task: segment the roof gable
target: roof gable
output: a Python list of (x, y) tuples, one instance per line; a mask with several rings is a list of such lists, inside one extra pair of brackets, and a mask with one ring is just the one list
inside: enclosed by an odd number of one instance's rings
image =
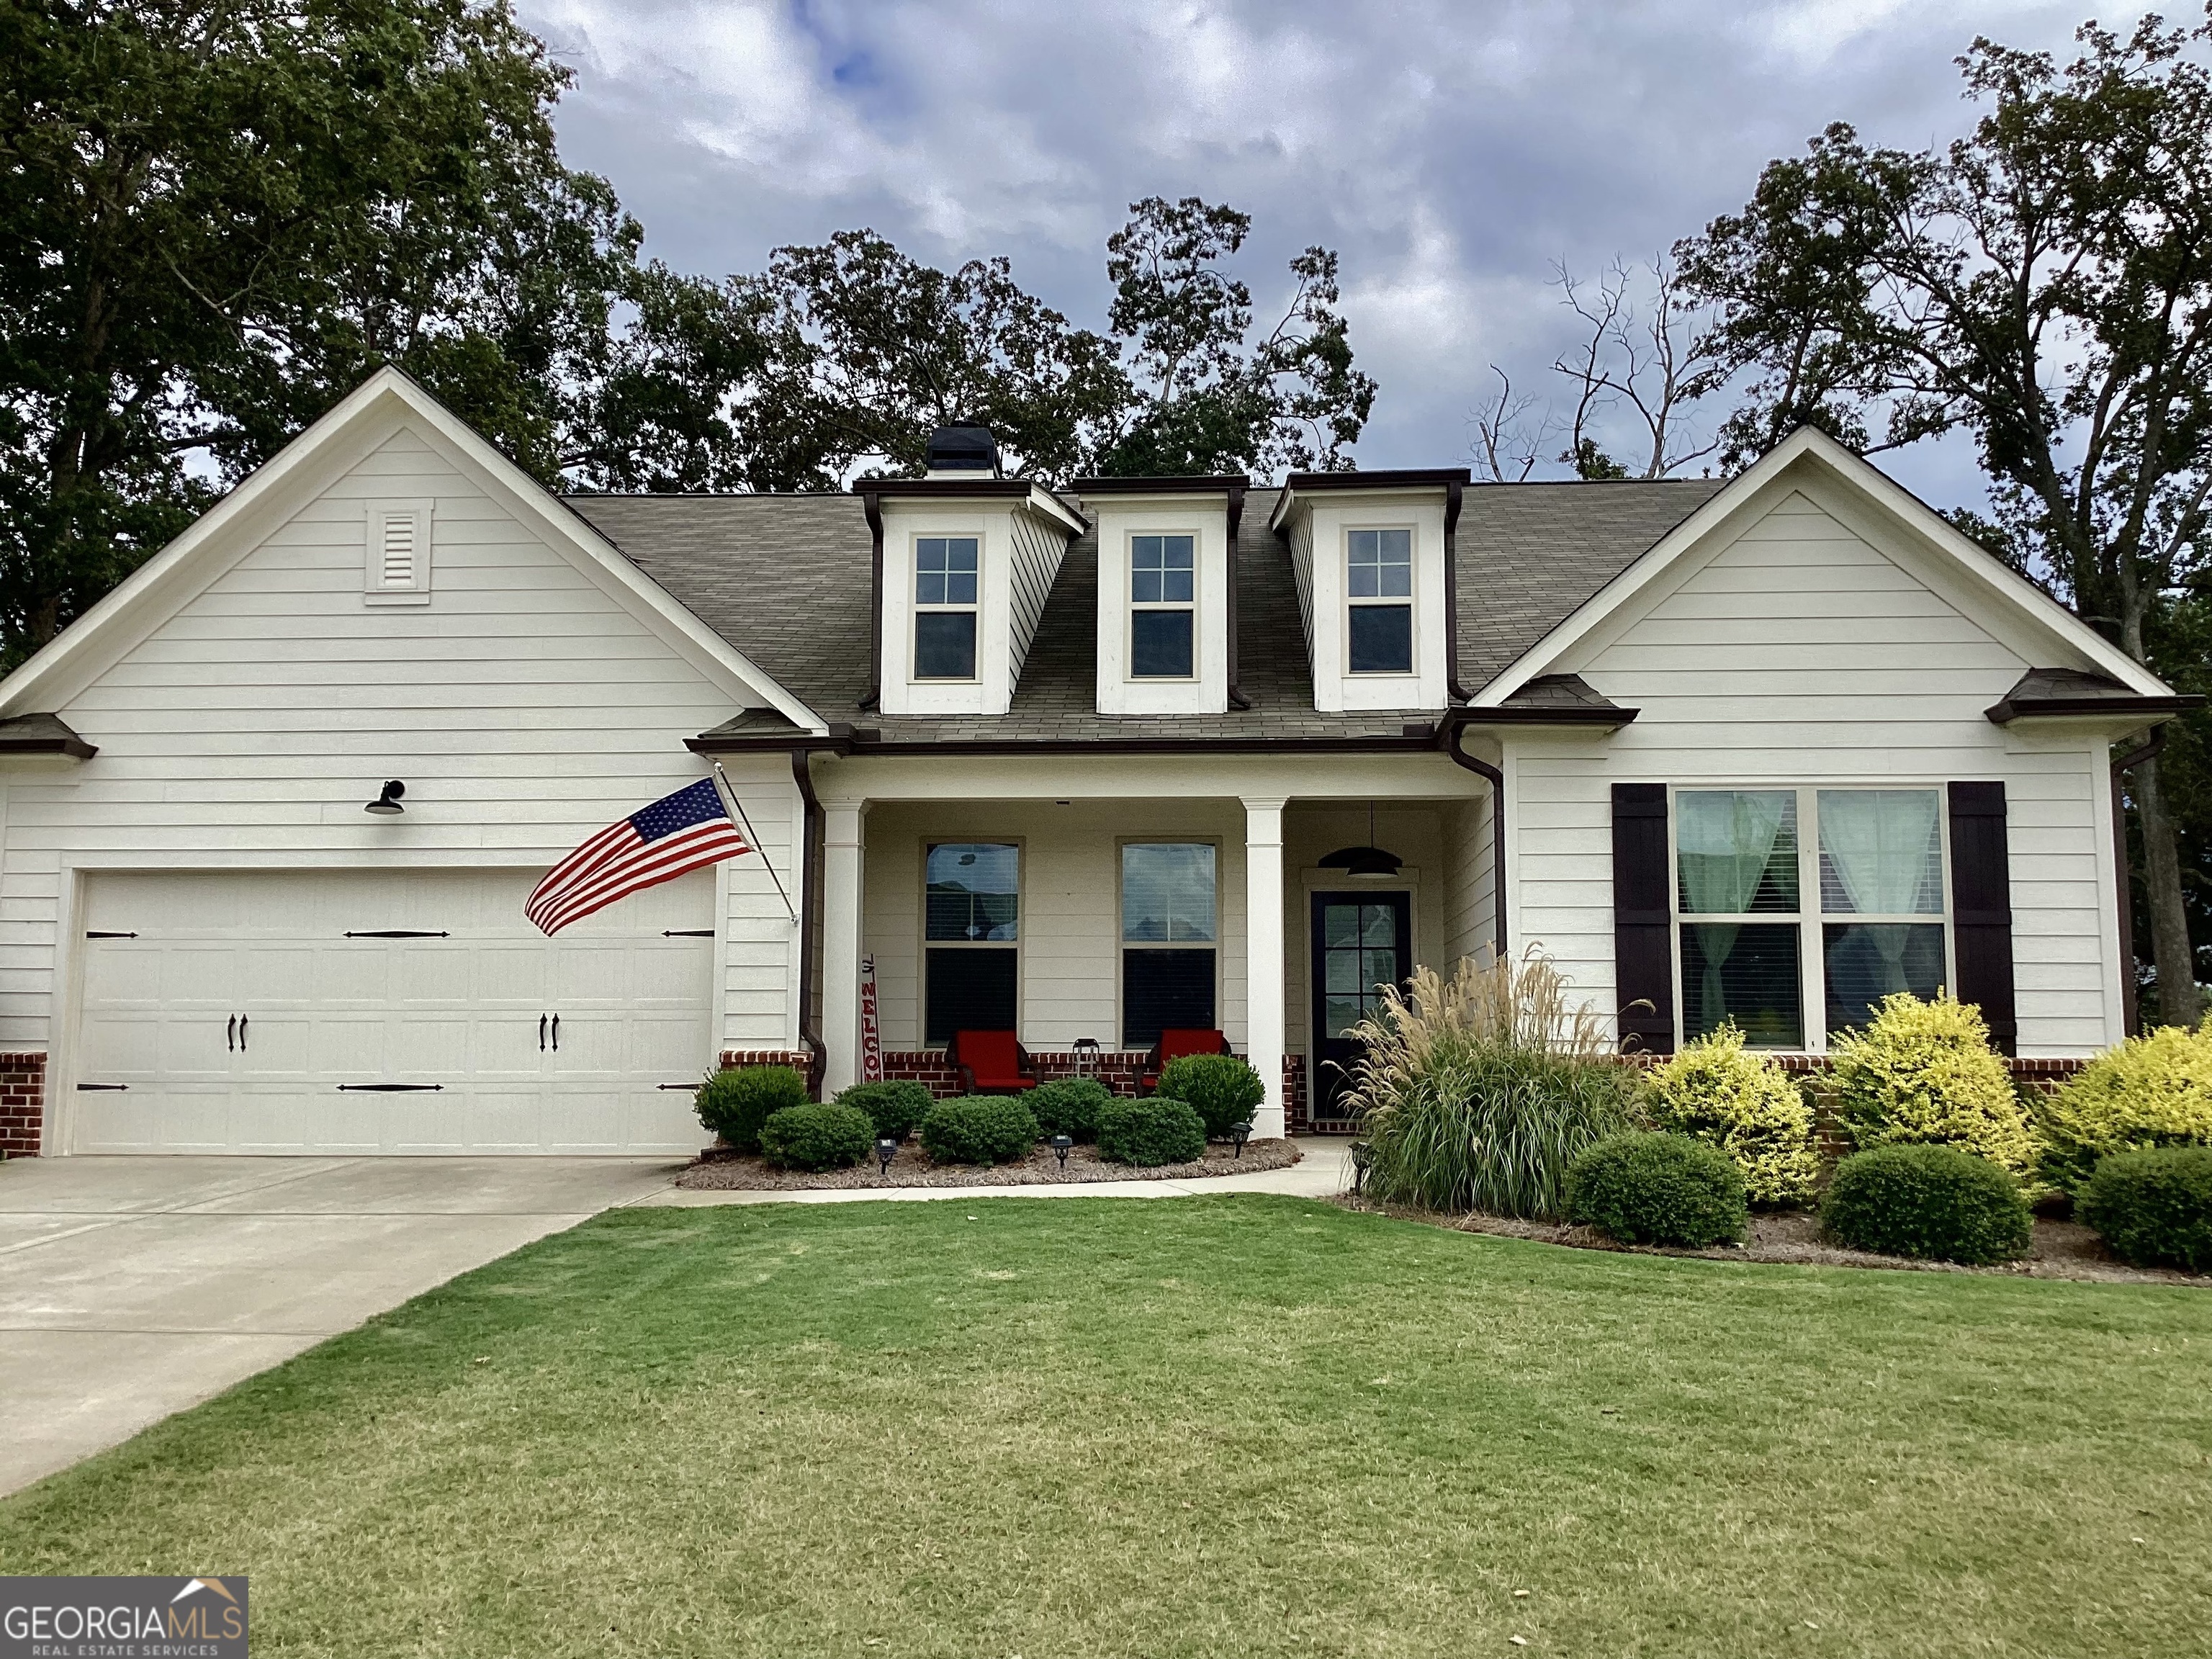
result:
[(331, 483), (404, 428), (432, 446), (489, 496), (531, 529), (738, 702), (765, 702), (796, 723), (818, 730), (821, 723), (805, 706), (665, 592), (484, 440), (398, 370), (380, 369), (0, 684), (0, 718), (61, 707), (118, 661)]

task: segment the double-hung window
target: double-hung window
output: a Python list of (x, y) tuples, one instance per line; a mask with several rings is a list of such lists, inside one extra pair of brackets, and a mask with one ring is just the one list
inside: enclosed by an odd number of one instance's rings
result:
[(1754, 1045), (1796, 1049), (1865, 1023), (1882, 997), (1901, 990), (1931, 998), (1948, 981), (1942, 794), (1936, 789), (1788, 789), (1678, 790), (1674, 795), (1675, 896), (1683, 1034), (1697, 1037), (1732, 1021)]
[(1352, 529), (1346, 535), (1347, 664), (1351, 673), (1410, 673), (1413, 670), (1413, 562), (1410, 529)]
[(944, 1045), (959, 1030), (1016, 1030), (1019, 912), (1019, 848), (1000, 843), (933, 843), (925, 853), (925, 1043)]
[(1190, 535), (1136, 535), (1130, 538), (1130, 674), (1136, 678), (1189, 678), (1194, 674), (1194, 537)]
[(1122, 1043), (1131, 1048), (1152, 1047), (1164, 1030), (1217, 1029), (1217, 847), (1208, 842), (1130, 842), (1121, 847)]
[(974, 679), (975, 676), (980, 541), (975, 537), (920, 537), (915, 540), (915, 602), (914, 677), (918, 679)]

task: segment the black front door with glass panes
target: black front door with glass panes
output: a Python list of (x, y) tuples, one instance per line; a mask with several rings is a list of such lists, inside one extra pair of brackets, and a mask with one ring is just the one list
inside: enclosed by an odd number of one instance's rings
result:
[(1403, 892), (1328, 892), (1312, 895), (1313, 1040), (1309, 1084), (1312, 1117), (1318, 1121), (1342, 1121), (1346, 1109), (1340, 1102), (1362, 1047), (1352, 1032), (1363, 1021), (1380, 1013), (1385, 986), (1402, 985), (1411, 972), (1410, 897)]
[[(1882, 997), (1900, 991), (1930, 999), (1948, 982), (1942, 796), (1936, 789), (1784, 789), (1677, 790), (1674, 814), (1680, 990), (1684, 1035), (1695, 1038), (1732, 1022), (1754, 1046), (1806, 1048), (1816, 1030), (1830, 1038), (1865, 1023)], [(1808, 981), (1820, 988), (1816, 999), (1805, 996)]]
[(932, 1047), (946, 1043), (960, 1030), (1013, 1030), (1017, 1024), (1019, 851), (1013, 844), (938, 843), (926, 848), (924, 1042)]

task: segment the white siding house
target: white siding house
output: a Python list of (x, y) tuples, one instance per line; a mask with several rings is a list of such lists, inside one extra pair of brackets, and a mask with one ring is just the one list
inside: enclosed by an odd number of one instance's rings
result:
[[(856, 497), (555, 498), (395, 373), (376, 376), (0, 687), (0, 1142), (16, 1151), (666, 1152), (697, 1147), (687, 1086), (726, 1054), (784, 1056), (832, 1090), (862, 1074), (862, 978), (872, 973), (890, 1071), (955, 1087), (954, 1024), (1014, 1030), (1041, 1075), (1091, 1068), (1126, 1086), (1161, 1030), (1213, 1028), (1269, 1085), (1259, 1132), (1329, 1121), (1346, 1027), (1386, 979), (1497, 949), (1550, 954), (1592, 1009), (1647, 1046), (1667, 1046), (1739, 1009), (1773, 1045), (1819, 1054), (1846, 1014), (1893, 983), (1975, 996), (2021, 1057), (2083, 1055), (2124, 1030), (2109, 745), (2185, 703), (1857, 459), (1805, 432), (1727, 484), (1477, 489), (1449, 472), (1298, 479), (1278, 493), (1231, 480), (1100, 483), (1093, 496), (975, 476), (866, 485)], [(523, 896), (571, 848), (720, 765), (754, 851), (630, 897), (547, 939), (522, 915)], [(1126, 659), (1137, 535), (1189, 537), (1192, 673), (1138, 686)], [(915, 677), (921, 545), (963, 535), (974, 542), (976, 673), (959, 684)], [(1405, 671), (1352, 672), (1347, 635), (1360, 600), (1404, 601)]]

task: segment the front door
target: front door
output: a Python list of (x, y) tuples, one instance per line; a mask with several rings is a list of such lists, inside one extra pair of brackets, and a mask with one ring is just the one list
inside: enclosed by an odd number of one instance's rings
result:
[(1380, 1013), (1384, 985), (1402, 985), (1411, 973), (1410, 895), (1398, 892), (1316, 892), (1312, 896), (1312, 1042), (1310, 1091), (1312, 1117), (1318, 1122), (1341, 1121), (1347, 1115), (1339, 1102), (1361, 1047), (1350, 1032), (1363, 1020)]

